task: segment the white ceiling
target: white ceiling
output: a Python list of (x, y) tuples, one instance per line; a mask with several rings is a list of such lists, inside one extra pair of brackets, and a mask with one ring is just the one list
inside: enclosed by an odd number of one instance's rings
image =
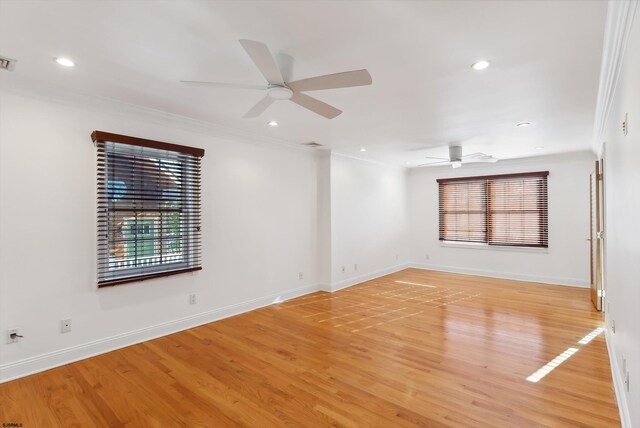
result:
[[(295, 143), (316, 141), (338, 152), (394, 164), (421, 163), (424, 156), (447, 156), (447, 144), (461, 142), (465, 153), (481, 151), (503, 159), (590, 149), (606, 9), (605, 1), (195, 1), (60, 1), (0, 1), (0, 54), (18, 60), (14, 75), (177, 114)], [(261, 84), (266, 83), (237, 41), (242, 38), (264, 41), (275, 54), (282, 53), (294, 58), (293, 79), (367, 67), (373, 78), (373, 86), (314, 92), (314, 96), (345, 111), (330, 121), (289, 102), (278, 102), (258, 119), (242, 119), (242, 115), (264, 95), (259, 91), (186, 87), (177, 82), (182, 79)], [(62, 69), (52, 59), (66, 55), (78, 63), (74, 69)], [(492, 67), (479, 73), (469, 65), (482, 57), (492, 61)], [(530, 128), (516, 128), (516, 122), (532, 121)], [(265, 125), (272, 118), (281, 123), (276, 129)], [(11, 84), (12, 77), (7, 74), (2, 84)]]

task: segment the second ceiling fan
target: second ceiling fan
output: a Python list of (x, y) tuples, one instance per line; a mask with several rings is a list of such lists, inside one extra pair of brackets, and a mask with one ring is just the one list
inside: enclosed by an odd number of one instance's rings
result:
[(192, 85), (212, 87), (247, 89), (267, 91), (266, 95), (242, 117), (247, 118), (259, 117), (271, 104), (278, 100), (289, 100), (309, 110), (331, 120), (343, 112), (342, 111), (324, 102), (303, 93), (309, 91), (332, 89), (369, 85), (373, 82), (369, 73), (366, 69), (338, 73), (308, 78), (289, 82), (285, 82), (281, 72), (272, 54), (264, 43), (250, 40), (240, 40), (240, 43), (267, 81), (268, 85), (264, 86), (200, 81), (180, 81), (183, 83)]
[(478, 152), (465, 155), (462, 154), (462, 146), (456, 146), (449, 146), (449, 158), (429, 157), (425, 157), (425, 159), (429, 159), (433, 161), (417, 165), (421, 166), (451, 165), (453, 169), (461, 167), (463, 163), (494, 163), (499, 160), (491, 155)]

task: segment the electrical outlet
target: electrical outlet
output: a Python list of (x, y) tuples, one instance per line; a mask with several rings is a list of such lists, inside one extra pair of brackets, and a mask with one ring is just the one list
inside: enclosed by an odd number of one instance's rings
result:
[(358, 269), (358, 264), (354, 264), (354, 271), (357, 271)]
[(397, 254), (396, 253), (395, 258), (396, 261), (399, 260), (399, 255)]
[(71, 332), (72, 328), (72, 320), (70, 319), (65, 319), (61, 320), (61, 333), (66, 333)]
[(615, 333), (615, 320), (612, 319), (611, 322), (611, 329), (612, 333), (616, 334)]
[(196, 294), (190, 294), (189, 297), (189, 304), (191, 305), (195, 305), (196, 303)]
[(303, 272), (299, 272), (299, 280), (301, 280), (305, 277), (304, 276)]
[(345, 273), (346, 271), (346, 270), (345, 266), (342, 266), (341, 269), (341, 273)]
[(17, 343), (21, 337), (15, 336), (12, 337), (12, 335), (18, 335), (19, 333), (18, 329), (8, 329), (6, 339), (7, 337), (6, 344)]
[(625, 388), (627, 393), (630, 392), (630, 373), (627, 371), (625, 375), (625, 379), (624, 384), (625, 382)]
[(624, 136), (627, 136), (628, 134), (628, 115), (629, 114), (625, 113), (623, 122), (622, 123), (622, 131)]
[(430, 257), (429, 254), (425, 254), (425, 259), (428, 260), (429, 260)]

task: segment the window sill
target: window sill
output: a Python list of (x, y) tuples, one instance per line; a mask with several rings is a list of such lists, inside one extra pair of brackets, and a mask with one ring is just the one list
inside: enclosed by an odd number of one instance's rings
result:
[(98, 283), (98, 288), (110, 287), (116, 285), (142, 281), (150, 279), (159, 278), (179, 274), (198, 271), (202, 269), (202, 267), (194, 267), (192, 268), (180, 269), (148, 274), (109, 280), (102, 281)]
[(537, 253), (548, 254), (548, 248), (538, 247), (530, 247), (508, 246), (490, 245), (482, 243), (459, 242), (451, 241), (440, 241), (440, 247), (457, 248), (472, 249), (496, 251), (522, 252), (529, 253)]

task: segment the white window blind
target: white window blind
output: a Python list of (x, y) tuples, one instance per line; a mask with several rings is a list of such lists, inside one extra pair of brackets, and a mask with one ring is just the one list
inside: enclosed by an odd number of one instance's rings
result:
[(98, 233), (97, 266), (98, 286), (102, 287), (201, 269), (200, 161), (205, 150), (96, 131), (91, 135), (97, 147), (97, 229)]

